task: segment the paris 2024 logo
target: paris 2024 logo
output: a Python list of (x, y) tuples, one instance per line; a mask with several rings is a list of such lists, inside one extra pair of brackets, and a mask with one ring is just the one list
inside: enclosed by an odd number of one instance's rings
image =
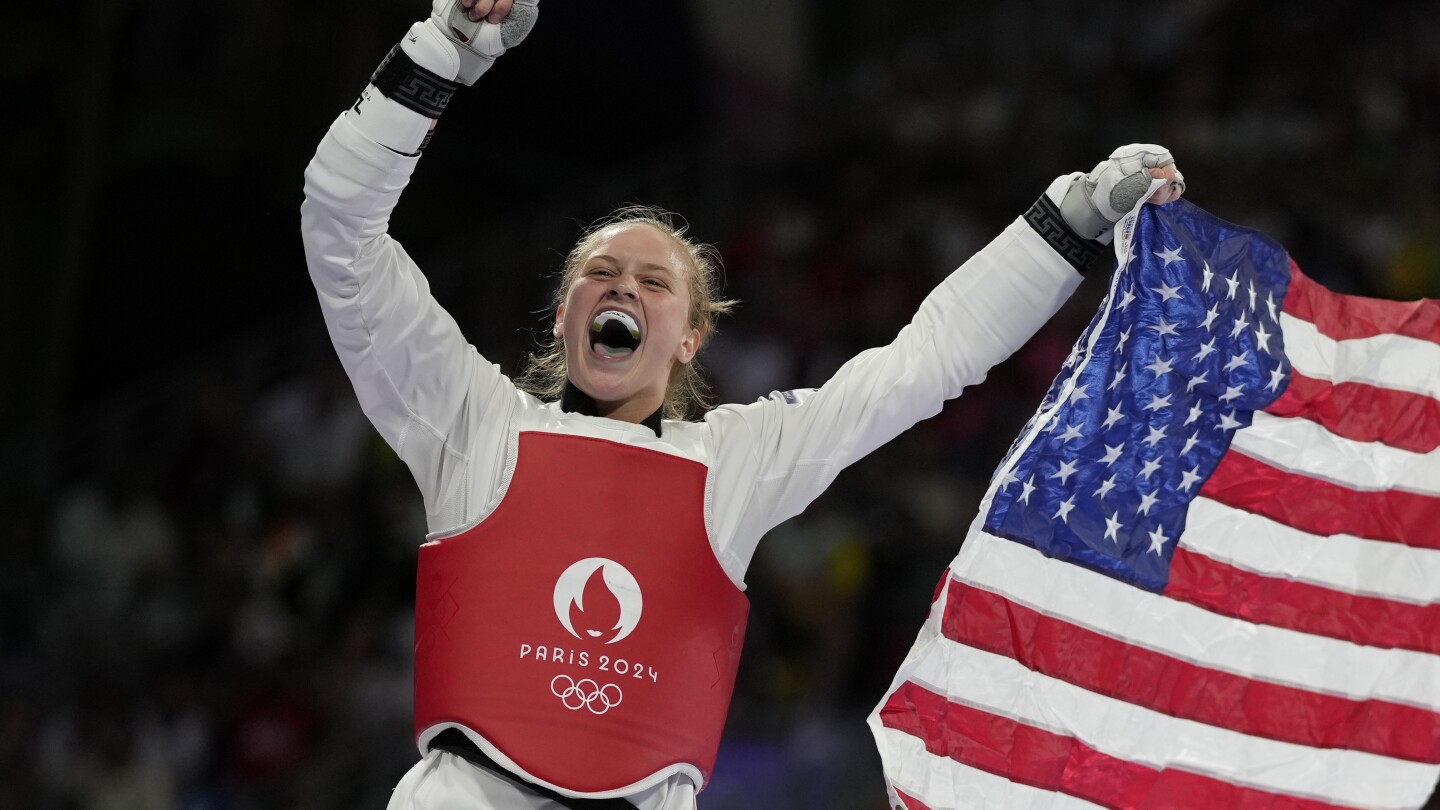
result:
[(629, 570), (617, 562), (599, 557), (590, 557), (574, 563), (561, 574), (554, 589), (554, 603), (557, 619), (571, 635), (581, 640), (596, 639), (612, 645), (630, 635), (638, 624), (643, 608), (643, 596), (638, 583)]
[(580, 644), (521, 644), (519, 658), (558, 666), (562, 671), (551, 678), (551, 691), (568, 708), (602, 714), (618, 706), (623, 699), (621, 684), (628, 680), (658, 682), (658, 672), (651, 666), (608, 651), (634, 631), (641, 620), (644, 604), (641, 587), (633, 574), (617, 561), (593, 556), (573, 563), (558, 576), (553, 593), (554, 610), (560, 625)]

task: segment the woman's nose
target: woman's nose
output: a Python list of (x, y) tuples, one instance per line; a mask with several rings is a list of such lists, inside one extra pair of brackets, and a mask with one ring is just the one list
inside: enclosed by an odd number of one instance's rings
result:
[(611, 283), (610, 288), (607, 294), (611, 297), (616, 297), (634, 299), (638, 297), (638, 294), (634, 280), (626, 276), (622, 276), (614, 279)]

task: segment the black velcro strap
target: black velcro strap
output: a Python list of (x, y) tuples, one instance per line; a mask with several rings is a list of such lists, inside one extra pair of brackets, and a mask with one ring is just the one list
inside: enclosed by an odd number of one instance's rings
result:
[(1097, 241), (1082, 238), (1073, 231), (1063, 218), (1057, 205), (1043, 194), (1024, 215), (1024, 220), (1054, 249), (1079, 272), (1085, 273), (1092, 261), (1105, 250), (1105, 246)]
[(459, 85), (415, 63), (397, 42), (372, 76), (371, 81), (385, 97), (429, 118), (439, 118), (441, 114)]
[(600, 799), (584, 799), (568, 797), (546, 787), (528, 782), (507, 771), (483, 752), (462, 732), (452, 727), (441, 731), (429, 744), (430, 750), (440, 750), (453, 754), (494, 773), (536, 794), (571, 810), (635, 810), (635, 805), (622, 798)]

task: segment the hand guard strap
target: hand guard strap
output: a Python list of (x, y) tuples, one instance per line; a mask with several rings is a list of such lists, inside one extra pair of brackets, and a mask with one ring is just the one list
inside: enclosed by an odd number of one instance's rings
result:
[(439, 118), (459, 85), (417, 64), (398, 43), (390, 51), (371, 77), (371, 83), (387, 98), (410, 110), (432, 119)]
[(1077, 233), (1062, 214), (1060, 206), (1055, 203), (1047, 193), (1040, 196), (1024, 215), (1025, 222), (1045, 240), (1064, 259), (1083, 275), (1093, 261), (1106, 247), (1098, 240), (1086, 238)]

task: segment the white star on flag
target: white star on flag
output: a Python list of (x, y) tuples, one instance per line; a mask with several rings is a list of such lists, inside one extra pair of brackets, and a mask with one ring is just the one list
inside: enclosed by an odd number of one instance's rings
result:
[(1162, 358), (1157, 355), (1154, 361), (1143, 368), (1150, 370), (1155, 374), (1157, 378), (1171, 372), (1173, 368), (1169, 358)]
[(1116, 475), (1112, 474), (1110, 477), (1104, 480), (1093, 494), (1096, 497), (1103, 500), (1104, 496), (1116, 487)]
[(1198, 473), (1198, 465), (1189, 470), (1182, 471), (1182, 480), (1178, 486), (1182, 491), (1189, 492), (1195, 483), (1199, 482), (1202, 478)]
[(1111, 382), (1107, 387), (1107, 390), (1113, 390), (1126, 376), (1126, 364), (1122, 364), (1117, 370)]
[(1270, 380), (1266, 388), (1267, 391), (1278, 391), (1279, 386), (1285, 380), (1285, 372), (1283, 366), (1278, 366), (1270, 372)]
[(1151, 288), (1152, 291), (1159, 293), (1162, 297), (1162, 303), (1167, 302), (1173, 299), (1182, 299), (1179, 287), (1167, 285), (1162, 283), (1160, 287)]
[(1102, 429), (1107, 429), (1125, 418), (1123, 411), (1117, 406), (1107, 409), (1107, 415), (1102, 425)]
[(1162, 552), (1164, 544), (1168, 541), (1160, 526), (1156, 526), (1155, 529), (1148, 534), (1151, 543), (1150, 552), (1158, 555)]
[(1119, 529), (1123, 528), (1123, 524), (1118, 520), (1118, 512), (1113, 512), (1110, 516), (1106, 518), (1106, 528), (1103, 538), (1118, 542), (1118, 534)]
[(1242, 315), (1234, 322), (1230, 336), (1232, 340), (1238, 337), (1243, 330), (1250, 324)]
[(1052, 519), (1058, 519), (1064, 522), (1068, 522), (1068, 517), (1069, 513), (1074, 507), (1074, 496), (1072, 495), (1068, 498), (1059, 504), (1059, 509), (1052, 517)]
[(1137, 510), (1137, 514), (1149, 515), (1149, 511), (1158, 499), (1158, 495), (1155, 491), (1150, 493), (1141, 493), (1141, 500)]
[(1269, 352), (1268, 342), (1271, 334), (1266, 331), (1263, 324), (1259, 324), (1255, 331), (1256, 340), (1260, 351)]
[(1192, 405), (1186, 419), (1182, 424), (1182, 426), (1187, 426), (1196, 421), (1204, 412), (1200, 404), (1197, 402), (1196, 404)]
[(1181, 457), (1187, 454), (1199, 443), (1199, 432), (1197, 430), (1187, 437), (1180, 452)]
[(1224, 279), (1228, 287), (1227, 300), (1234, 300), (1239, 286), (1238, 274), (1238, 270), (1229, 277)]
[(1202, 324), (1203, 328), (1208, 331), (1218, 315), (1219, 304), (1215, 304), (1207, 310), (1205, 319)]
[(1114, 446), (1105, 445), (1106, 452), (1100, 461), (1108, 467), (1118, 460), (1124, 448), (1124, 441), (1118, 445)]
[(1177, 247), (1169, 250), (1155, 252), (1154, 255), (1158, 257), (1164, 262), (1164, 266), (1168, 267), (1172, 262), (1181, 261), (1181, 249)]

